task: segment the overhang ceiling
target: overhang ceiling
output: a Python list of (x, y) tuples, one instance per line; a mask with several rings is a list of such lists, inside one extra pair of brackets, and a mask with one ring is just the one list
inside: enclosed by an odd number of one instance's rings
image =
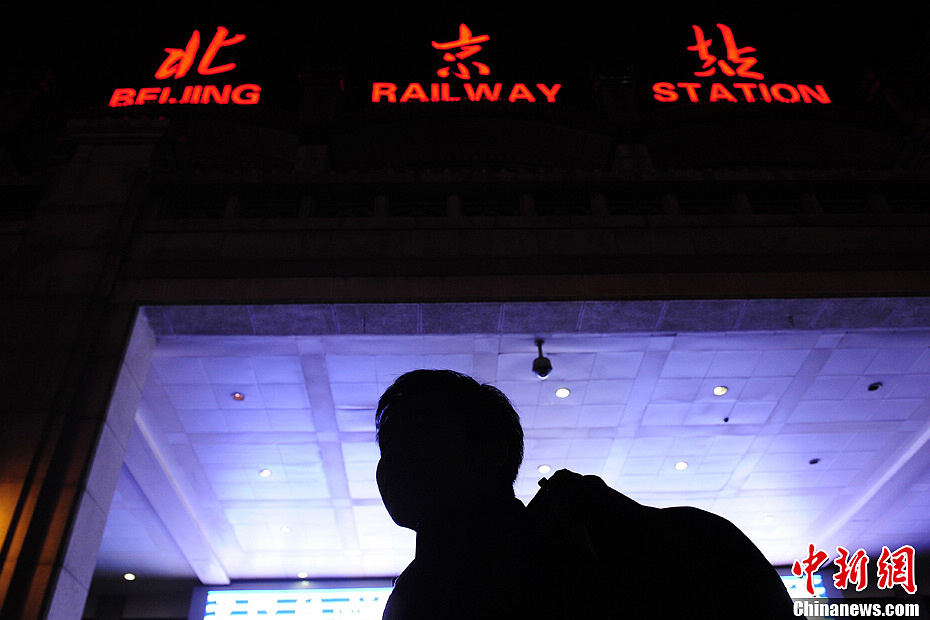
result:
[[(599, 475), (611, 486), (644, 503), (657, 506), (692, 505), (718, 513), (737, 524), (776, 566), (801, 558), (812, 541), (825, 550), (840, 545), (876, 553), (882, 546), (930, 548), (930, 339), (927, 299), (684, 301), (191, 307), (149, 308), (146, 313), (158, 340), (98, 557), (97, 576), (195, 577), (208, 584), (244, 579), (314, 577), (381, 577), (397, 575), (413, 557), (415, 534), (393, 525), (380, 501), (374, 477), (378, 456), (372, 415), (379, 395), (400, 373), (417, 368), (452, 368), (496, 385), (512, 398), (526, 429), (526, 457), (515, 489), (524, 502), (536, 491), (540, 465)], [(531, 374), (538, 336), (555, 369), (545, 382)], [(558, 387), (570, 388), (568, 398), (555, 397)], [(716, 385), (729, 388), (724, 396), (713, 395)]]

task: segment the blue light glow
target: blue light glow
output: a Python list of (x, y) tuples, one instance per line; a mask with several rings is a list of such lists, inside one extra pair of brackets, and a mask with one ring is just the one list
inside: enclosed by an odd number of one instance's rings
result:
[(252, 618), (267, 618), (271, 616), (285, 616), (289, 618), (310, 620), (346, 616), (361, 620), (381, 620), (391, 587), (369, 587), (365, 588), (322, 588), (302, 590), (284, 589), (232, 590), (208, 590), (203, 615), (204, 620), (215, 620), (221, 618), (247, 619)]
[(821, 575), (816, 573), (813, 575), (812, 582), (814, 593), (813, 597), (809, 594), (806, 588), (806, 577), (798, 577), (791, 575), (781, 575), (781, 578), (791, 598), (829, 598)]

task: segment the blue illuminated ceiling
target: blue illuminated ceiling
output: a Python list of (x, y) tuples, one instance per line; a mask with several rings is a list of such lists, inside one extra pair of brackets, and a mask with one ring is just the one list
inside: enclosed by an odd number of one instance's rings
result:
[[(392, 524), (380, 502), (373, 474), (379, 453), (373, 439), (373, 410), (378, 396), (399, 373), (418, 367), (451, 367), (497, 385), (513, 399), (527, 431), (526, 459), (514, 490), (525, 502), (534, 493), (541, 465), (595, 474), (640, 502), (660, 506), (691, 504), (732, 519), (778, 565), (789, 564), (815, 542), (822, 548), (930, 547), (930, 390), (930, 299), (871, 298), (524, 303), (154, 307), (144, 309), (157, 341), (98, 562), (98, 577), (133, 571), (143, 577), (196, 577), (208, 584), (240, 579), (315, 577), (382, 577), (396, 575), (412, 557), (414, 534)], [(547, 381), (539, 381), (531, 372), (538, 336), (555, 369)], [(570, 388), (567, 399), (555, 397), (558, 387)], [(723, 397), (712, 394), (720, 384), (729, 388)]]

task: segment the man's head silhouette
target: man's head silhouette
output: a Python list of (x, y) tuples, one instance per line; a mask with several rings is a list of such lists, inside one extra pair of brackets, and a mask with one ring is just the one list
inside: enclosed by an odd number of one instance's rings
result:
[(505, 395), (493, 386), (480, 384), (470, 377), (450, 370), (415, 370), (400, 376), (379, 399), (376, 415), (377, 438), (381, 451), (377, 480), (384, 503), (396, 524), (416, 530), (429, 518), (445, 519), (475, 504), (513, 496), (513, 485), (523, 457), (523, 434), (518, 415)]

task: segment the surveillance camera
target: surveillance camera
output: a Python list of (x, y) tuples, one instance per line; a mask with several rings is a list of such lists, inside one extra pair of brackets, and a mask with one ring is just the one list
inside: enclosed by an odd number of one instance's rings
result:
[(540, 379), (546, 379), (552, 370), (552, 365), (549, 359), (543, 356), (540, 356), (534, 360), (532, 368), (533, 372)]

